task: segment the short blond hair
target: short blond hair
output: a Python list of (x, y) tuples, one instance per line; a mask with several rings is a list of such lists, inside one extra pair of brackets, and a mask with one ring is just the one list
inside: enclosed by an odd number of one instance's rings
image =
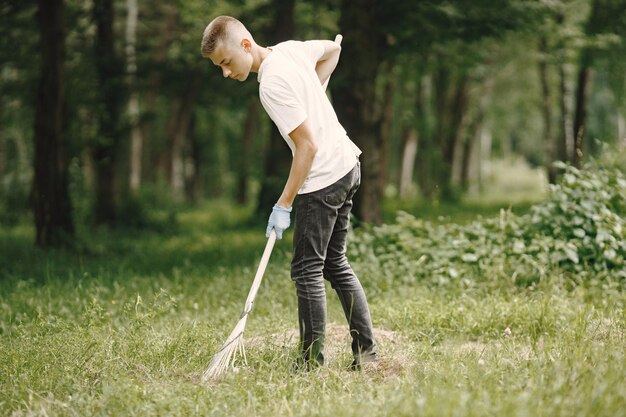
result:
[(205, 29), (204, 32), (201, 44), (201, 53), (204, 58), (208, 58), (212, 54), (213, 54), (221, 42), (228, 40), (237, 41), (233, 39), (229, 39), (236, 33), (252, 37), (243, 24), (238, 20), (230, 16), (218, 16), (210, 22)]

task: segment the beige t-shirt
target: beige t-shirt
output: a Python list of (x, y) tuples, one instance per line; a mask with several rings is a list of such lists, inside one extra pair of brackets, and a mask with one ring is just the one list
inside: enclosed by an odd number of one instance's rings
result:
[(259, 92), (261, 103), (294, 154), (296, 148), (289, 134), (308, 118), (312, 133), (318, 149), (308, 176), (298, 193), (302, 194), (319, 190), (334, 183), (348, 173), (356, 164), (361, 151), (348, 137), (345, 130), (340, 123), (315, 71), (315, 65), (324, 52), (324, 47), (320, 41), (287, 41), (271, 47), (272, 52), (263, 60), (258, 72)]

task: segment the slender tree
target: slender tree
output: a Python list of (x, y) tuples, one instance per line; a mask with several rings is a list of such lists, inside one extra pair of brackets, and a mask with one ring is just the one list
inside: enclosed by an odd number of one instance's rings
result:
[(578, 70), (576, 94), (576, 103), (574, 121), (573, 127), (574, 131), (574, 145), (573, 162), (574, 166), (579, 167), (582, 165), (583, 151), (583, 142), (587, 117), (587, 103), (590, 90), (591, 75), (592, 73), (591, 62), (592, 60), (590, 51), (584, 50), (581, 59), (580, 66)]
[(202, 81), (200, 73), (192, 71), (187, 80), (184, 89), (181, 93), (179, 98), (173, 101), (171, 112), (166, 131), (166, 136), (168, 144), (167, 159), (167, 170), (174, 199), (181, 201), (185, 196), (185, 172), (184, 150), (188, 142), (188, 135), (190, 130), (194, 104)]
[(94, 0), (93, 7), (93, 17), (96, 24), (95, 57), (98, 84), (101, 100), (101, 107), (98, 113), (99, 129), (99, 135), (92, 149), (95, 173), (95, 195), (94, 218), (97, 224), (115, 225), (117, 218), (116, 171), (118, 159), (121, 132), (120, 125), (120, 116), (125, 98), (123, 78), (124, 74), (123, 61), (117, 54), (115, 49), (113, 0)]
[[(4, 102), (3, 97), (4, 96), (0, 95), (0, 179), (3, 178), (7, 170), (7, 155), (5, 133), (5, 127), (3, 122), (4, 110)], [(3, 191), (0, 189), (0, 193)], [(1, 81), (1, 75), (0, 78)]]
[(42, 246), (57, 246), (69, 243), (74, 233), (71, 204), (68, 189), (68, 161), (64, 139), (64, 106), (66, 82), (65, 61), (64, 0), (39, 0), (37, 13), (40, 37), (41, 71), (37, 98), (34, 129), (34, 178), (32, 190), (32, 197), (36, 234), (36, 244)]
[(248, 200), (248, 182), (250, 174), (251, 154), (251, 150), (255, 136), (259, 126), (259, 117), (261, 112), (258, 97), (251, 97), (248, 99), (246, 119), (243, 134), (241, 152), (238, 161), (238, 166), (236, 171), (237, 181), (235, 193), (235, 199), (238, 204), (243, 205), (247, 204)]
[(549, 183), (554, 184), (557, 179), (557, 173), (553, 164), (556, 159), (556, 145), (553, 130), (552, 101), (547, 58), (548, 54), (548, 42), (546, 36), (541, 36), (539, 43), (539, 50), (540, 54), (539, 61), (539, 72), (541, 84), (542, 98), (542, 108), (545, 148), (546, 150), (546, 170), (548, 174), (548, 179)]
[[(143, 172), (148, 180), (156, 180), (159, 175), (169, 179), (168, 158), (167, 152), (162, 152), (166, 147), (162, 132), (158, 128), (157, 122), (160, 115), (158, 103), (167, 87), (164, 68), (167, 64), (167, 53), (179, 29), (177, 25), (177, 11), (175, 3), (159, 3), (150, 8), (146, 8), (145, 19), (154, 22), (147, 27), (153, 29), (138, 38), (143, 43), (147, 43), (142, 47), (147, 50), (144, 60), (145, 74), (145, 88), (141, 96), (142, 112), (139, 122), (143, 144), (143, 150), (149, 163), (147, 169)], [(166, 101), (172, 106), (176, 105), (168, 97)]]
[(580, 53), (577, 81), (573, 127), (574, 147), (573, 164), (578, 167), (582, 166), (585, 134), (587, 124), (589, 99), (591, 92), (594, 67), (597, 63), (599, 57), (610, 55), (610, 50), (616, 47), (611, 45), (599, 45), (597, 39), (600, 35), (621, 36), (623, 42), (626, 37), (624, 28), (626, 24), (626, 0), (591, 0), (591, 11), (585, 24), (584, 31), (589, 43)]
[(130, 123), (131, 135), (131, 140), (129, 164), (129, 187), (132, 192), (136, 193), (139, 189), (141, 182), (143, 147), (143, 137), (139, 122), (140, 111), (139, 108), (139, 95), (136, 86), (136, 74), (137, 70), (136, 49), (136, 38), (138, 18), (138, 4), (137, 0), (127, 0), (126, 41), (126, 54), (128, 81), (129, 88), (128, 113)]

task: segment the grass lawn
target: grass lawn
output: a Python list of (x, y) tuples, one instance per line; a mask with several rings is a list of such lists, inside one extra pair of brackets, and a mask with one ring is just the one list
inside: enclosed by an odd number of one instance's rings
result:
[[(13, 416), (412, 416), (626, 416), (625, 293), (601, 282), (575, 286), (556, 271), (550, 279), (523, 289), (511, 283), (435, 286), (401, 280), (397, 287), (377, 286), (376, 276), (360, 276), (367, 292), (383, 360), (377, 367), (359, 373), (345, 370), (351, 359), (345, 323), (338, 300), (329, 288), (328, 366), (305, 374), (290, 373), (297, 335), (295, 288), (289, 278), (290, 234), (277, 244), (246, 328), (248, 365), (207, 386), (200, 383), (200, 376), (238, 319), (265, 242), (264, 230), (237, 227), (245, 213), (221, 204), (178, 213), (178, 226), (162, 233), (90, 231), (86, 249), (77, 253), (60, 251), (44, 252), (32, 247), (33, 228), (24, 225), (0, 230), (0, 415)], [(356, 272), (366, 268), (356, 262)]]

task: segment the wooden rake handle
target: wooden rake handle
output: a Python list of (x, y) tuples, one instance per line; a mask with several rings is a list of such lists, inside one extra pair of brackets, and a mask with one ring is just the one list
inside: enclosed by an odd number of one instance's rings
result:
[(273, 228), (268, 239), (255, 276), (252, 286), (247, 297), (243, 312), (241, 317), (243, 317), (251, 311), (253, 303), (259, 288), (271, 254), (276, 240), (276, 233)]

